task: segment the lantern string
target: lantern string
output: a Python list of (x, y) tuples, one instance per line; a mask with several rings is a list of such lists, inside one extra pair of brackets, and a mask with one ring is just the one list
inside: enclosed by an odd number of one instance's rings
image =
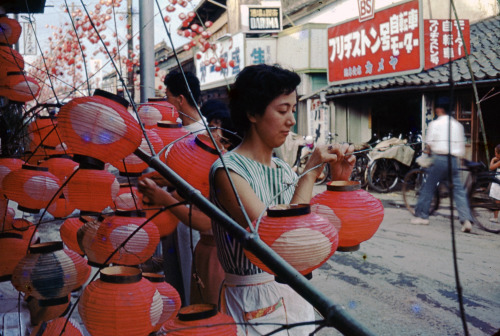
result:
[[(119, 53), (120, 49), (120, 45), (119, 41), (117, 24), (115, 7), (114, 4), (115, 1), (113, 0), (112, 2), (112, 6), (113, 20), (115, 28), (117, 53), (116, 52), (115, 57), (118, 56), (119, 68), (121, 72), (122, 70), (122, 61)], [(118, 90), (118, 82), (116, 86), (117, 92)]]
[[(102, 265), (98, 267), (99, 271), (107, 266), (105, 266), (120, 249), (124, 248), (130, 239), (146, 225), (159, 215), (161, 213), (174, 207), (187, 204), (186, 200), (166, 207), (163, 207), (155, 213), (150, 217), (148, 218), (140, 225), (117, 247), (115, 249), (107, 258)], [(63, 335), (70, 318), (72, 315), (81, 298), (80, 294), (76, 299), (71, 308), (69, 312), (64, 325), (59, 336)], [(92, 277), (89, 282), (91, 282), (95, 280), (99, 274), (97, 271)]]
[[(252, 231), (254, 230), (252, 223), (247, 213), (237, 192), (228, 169), (224, 161), (222, 153), (219, 149), (213, 136), (209, 130), (205, 119), (202, 114), (200, 109), (193, 95), (188, 82), (183, 68), (178, 57), (177, 52), (172, 39), (170, 31), (167, 26), (165, 20), (161, 20), (172, 48), (173, 54), (180, 72), (182, 75), (187, 89), (198, 113), (203, 124), (205, 129), (207, 132), (218, 153), (218, 155), (223, 164), (223, 167), (225, 171), (239, 206), (246, 222)], [(163, 17), (162, 11), (158, 1), (159, 0), (155, 0), (158, 9), (161, 17)]]
[(90, 88), (88, 72), (87, 67), (85, 56), (80, 39), (78, 37), (78, 33), (75, 25), (74, 22), (71, 11), (69, 9), (67, 2), (67, 0), (64, 0), (64, 3), (71, 22), (80, 50), (81, 51), (84, 68), (87, 86), (88, 92), (89, 97), (91, 93)]

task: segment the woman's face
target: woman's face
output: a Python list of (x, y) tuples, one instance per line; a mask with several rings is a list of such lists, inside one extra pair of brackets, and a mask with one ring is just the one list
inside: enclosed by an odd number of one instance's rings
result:
[(263, 115), (250, 116), (249, 119), (254, 126), (257, 133), (263, 140), (267, 144), (273, 148), (281, 146), (285, 141), (290, 131), (291, 127), (295, 125), (296, 121), (294, 117), (294, 113), (296, 109), (297, 101), (297, 93), (294, 91), (287, 95), (283, 94), (274, 99), (266, 108)]

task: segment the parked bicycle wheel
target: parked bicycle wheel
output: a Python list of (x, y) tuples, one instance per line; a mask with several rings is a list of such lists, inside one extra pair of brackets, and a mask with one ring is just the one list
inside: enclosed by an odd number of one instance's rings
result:
[(320, 185), (326, 182), (330, 179), (330, 168), (329, 164), (325, 164), (322, 172), (315, 182), (315, 185)]
[(398, 182), (399, 170), (399, 166), (396, 160), (381, 158), (372, 162), (368, 169), (367, 176), (369, 186), (378, 192), (385, 193), (392, 191), (396, 186)]
[[(420, 168), (418, 168), (410, 171), (406, 174), (403, 183), (402, 188), (402, 192), (405, 205), (408, 210), (415, 216), (415, 208), (419, 198), (421, 189), (426, 180), (427, 174), (425, 170)], [(436, 190), (435, 194), (430, 204), (429, 215), (436, 211), (439, 206), (440, 200), (439, 194), (439, 190)]]
[(500, 233), (500, 223), (489, 220), (494, 217), (494, 211), (500, 210), (500, 205), (499, 201), (489, 196), (489, 192), (492, 184), (496, 184), (500, 185), (500, 181), (495, 178), (489, 178), (485, 179), (479, 179), (473, 186), (469, 195), (469, 200), (473, 218), (475, 223), (481, 228), (486, 231), (494, 233)]
[(366, 172), (369, 162), (369, 158), (365, 155), (367, 154), (360, 154), (356, 155), (356, 161), (351, 174), (350, 179), (352, 181), (359, 181), (362, 188), (366, 187), (367, 183), (366, 176)]

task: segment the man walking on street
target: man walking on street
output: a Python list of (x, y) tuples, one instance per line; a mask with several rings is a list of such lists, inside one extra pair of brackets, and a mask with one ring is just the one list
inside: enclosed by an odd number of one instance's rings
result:
[(449, 179), (448, 168), (449, 161), (451, 161), (451, 175), (453, 187), (453, 194), (462, 227), (462, 232), (470, 232), (472, 227), (472, 217), (465, 190), (461, 181), (459, 171), (459, 159), (465, 155), (465, 139), (463, 126), (456, 120), (447, 114), (450, 103), (449, 97), (441, 97), (436, 100), (435, 107), (435, 112), (437, 119), (431, 122), (428, 127), (426, 135), (426, 143), (430, 148), (433, 161), (433, 165), (429, 168), (427, 179), (422, 188), (415, 210), (415, 216), (411, 221), (412, 224), (429, 225), (429, 211), (431, 202), (439, 182), (444, 182)]

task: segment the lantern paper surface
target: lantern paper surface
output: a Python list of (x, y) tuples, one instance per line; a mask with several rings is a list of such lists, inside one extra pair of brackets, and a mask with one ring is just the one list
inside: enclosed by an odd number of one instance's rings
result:
[(163, 304), (163, 308), (161, 316), (158, 322), (154, 327), (154, 331), (158, 331), (164, 323), (168, 320), (175, 318), (181, 306), (181, 301), (180, 296), (174, 287), (165, 281), (165, 276), (159, 274), (151, 273), (143, 273), (143, 277), (150, 281), (156, 288), (160, 294), (162, 299)]
[(0, 64), (2, 68), (8, 68), (12, 72), (18, 72), (24, 70), (25, 63), (22, 55), (17, 51), (9, 46), (5, 44), (0, 44)]
[[(22, 166), (24, 163), (23, 161), (19, 159), (9, 158), (0, 158), (0, 190), (3, 195), (3, 191), (2, 187), (4, 178), (11, 172), (22, 168)], [(0, 196), (0, 197), (4, 197), (2, 196), (4, 195)]]
[(60, 235), (62, 240), (67, 247), (82, 256), (84, 255), (84, 253), (78, 244), (77, 235), (78, 230), (86, 223), (96, 219), (89, 216), (83, 216), (85, 217), (73, 218), (69, 218), (64, 221), (60, 228)]
[(42, 332), (32, 336), (76, 336), (82, 336), (83, 332), (78, 322), (74, 319), (70, 318), (66, 324), (67, 319), (64, 317), (60, 317), (47, 322), (47, 323)]
[(114, 204), (114, 200), (120, 188), (119, 183), (114, 175), (109, 172), (104, 170), (86, 169), (79, 169), (69, 181), (64, 189), (64, 193), (72, 205), (84, 212), (99, 213), (109, 206), (111, 208)]
[(138, 265), (148, 260), (153, 254), (159, 242), (159, 233), (157, 228), (154, 223), (149, 222), (137, 231), (118, 252), (114, 254), (110, 260), (106, 262), (109, 257), (126, 239), (144, 223), (148, 220), (144, 217), (136, 217), (133, 211), (127, 212), (117, 211), (114, 216), (110, 216), (106, 218), (101, 222), (97, 221), (87, 223), (80, 229), (83, 233), (81, 245), (90, 262), (100, 265), (114, 263), (121, 265)]
[(210, 304), (194, 304), (180, 309), (178, 316), (174, 319), (168, 321), (163, 325), (158, 334), (162, 336), (167, 335), (177, 336), (186, 335), (222, 336), (237, 336), (237, 328), (234, 320), (232, 317), (222, 313), (218, 313), (216, 307)]
[(149, 281), (143, 278), (139, 269), (128, 267), (114, 266), (105, 268), (100, 271), (100, 278), (87, 285), (81, 297), (78, 309), (86, 328), (92, 336), (145, 336), (152, 332), (161, 317), (163, 306), (161, 295)]
[(33, 151), (40, 145), (47, 147), (55, 148), (62, 143), (59, 133), (57, 129), (57, 118), (53, 117), (38, 117), (32, 122), (28, 126), (28, 136), (31, 141), (30, 145), (30, 149)]
[[(261, 240), (270, 247), (299, 272), (304, 275), (309, 273), (323, 264), (331, 257), (336, 250), (338, 245), (338, 233), (336, 228), (325, 218), (310, 211), (310, 206), (305, 204), (295, 205), (281, 205), (269, 208), (266, 215), (262, 218), (257, 231)], [(250, 260), (254, 264), (268, 273), (275, 274), (249, 251), (244, 250), (245, 254)]]
[(81, 266), (84, 268), (86, 261), (75, 252), (67, 249), (63, 249), (63, 242), (48, 242), (44, 243), (31, 245), (29, 252), (18, 264), (13, 272), (11, 281), (16, 289), (36, 298), (41, 300), (54, 299), (65, 297), (72, 291), (78, 287), (82, 277), (84, 276), (85, 271), (79, 272)]
[(190, 136), (174, 144), (167, 155), (166, 164), (190, 184), (201, 192), (203, 196), (208, 198), (209, 194), (209, 172), (212, 165), (218, 157), (217, 151), (214, 147), (207, 135), (198, 134)]
[(0, 19), (0, 43), (5, 43), (9, 45), (12, 45), (17, 43), (21, 34), (22, 29), (20, 24), (17, 20), (10, 18), (6, 16), (2, 16)]
[(120, 160), (131, 154), (140, 145), (142, 137), (142, 132), (139, 125), (129, 112), (126, 107), (110, 99), (100, 96), (89, 97), (75, 98), (63, 106), (58, 114), (58, 126), (63, 141), (68, 147), (71, 153), (76, 154), (93, 157), (103, 162), (112, 162)]
[(176, 122), (179, 115), (174, 105), (167, 102), (166, 99), (156, 98), (149, 98), (147, 103), (141, 104), (138, 109), (138, 114), (141, 121), (146, 128), (152, 128), (156, 126), (158, 121), (167, 121)]
[(27, 102), (33, 100), (37, 98), (40, 91), (40, 87), (37, 80), (32, 77), (21, 72), (9, 72), (3, 82), (3, 85), (0, 86), (0, 96), (4, 96), (8, 98), (13, 101), (20, 102)]
[(11, 172), (4, 179), (2, 185), (5, 194), (9, 199), (18, 203), (18, 209), (28, 212), (38, 213), (40, 209), (50, 206), (49, 202), (54, 199), (60, 188), (60, 181), (56, 176), (49, 172), (47, 168), (43, 167), (29, 165), (25, 164), (22, 168)]
[(19, 262), (26, 254), (27, 249), (30, 238), (24, 238), (22, 234), (11, 232), (0, 232), (0, 282), (10, 280), (13, 272), (16, 266)]
[(44, 322), (52, 320), (62, 316), (68, 311), (70, 304), (70, 295), (62, 298), (56, 299), (41, 300), (37, 299), (32, 296), (28, 296), (26, 300), (29, 312), (30, 312), (30, 320), (31, 324), (35, 326), (40, 324)]
[[(159, 135), (163, 142), (164, 146), (170, 145), (173, 141), (177, 140), (186, 135), (191, 133), (184, 128), (183, 128), (181, 124), (176, 122), (171, 122), (159, 121), (156, 126), (152, 129)], [(160, 156), (163, 162), (165, 156)]]
[(355, 181), (333, 181), (327, 185), (327, 190), (313, 197), (310, 204), (319, 204), (327, 206), (331, 208), (341, 221), (342, 226), (339, 232), (339, 248), (350, 250), (358, 249), (360, 243), (369, 239), (374, 235), (383, 220), (384, 214), (384, 209), (381, 202), (366, 191), (360, 188), (359, 182)]

